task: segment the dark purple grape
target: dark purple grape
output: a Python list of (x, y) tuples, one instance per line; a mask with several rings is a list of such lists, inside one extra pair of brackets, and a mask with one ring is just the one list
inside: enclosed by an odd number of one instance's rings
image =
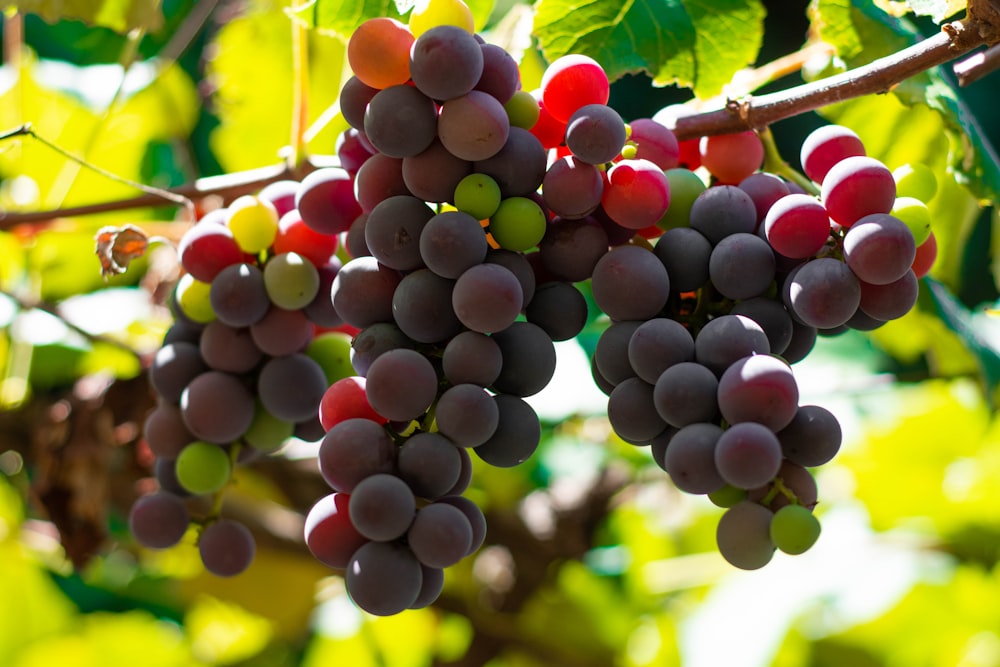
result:
[(365, 236), (366, 244), (372, 256), (385, 266), (402, 271), (417, 269), (423, 266), (419, 245), (422, 232), (425, 226), (434, 215), (433, 210), (421, 200), (409, 195), (397, 195), (385, 199), (377, 204), (369, 213), (365, 227)]
[(246, 327), (261, 319), (267, 312), (271, 304), (265, 286), (263, 274), (255, 265), (244, 263), (227, 266), (217, 275), (210, 288), (210, 299), (212, 308), (219, 320), (233, 327)]
[(653, 318), (641, 324), (632, 334), (629, 340), (627, 351), (629, 363), (636, 375), (647, 383), (655, 384), (666, 369), (675, 364), (693, 360), (695, 355), (694, 339), (686, 328), (675, 320), (664, 318)]
[(253, 339), (249, 329), (232, 327), (217, 320), (206, 325), (200, 340), (199, 347), (201, 355), (208, 366), (215, 370), (236, 373), (248, 372), (257, 366), (264, 355)]
[(466, 213), (459, 211), (446, 211), (433, 216), (424, 227), (419, 240), (419, 254), (424, 264), (437, 275), (450, 279), (457, 279), (467, 270), (483, 262), (489, 248), (485, 234), (478, 220)]
[(180, 403), (181, 413), (188, 430), (198, 438), (212, 443), (225, 444), (235, 441), (245, 432), (252, 422), (254, 413), (254, 398), (244, 384), (233, 375), (216, 371), (206, 371), (191, 381), (182, 393)]
[(405, 84), (384, 88), (374, 95), (367, 105), (364, 116), (364, 132), (371, 144), (382, 154), (395, 158), (402, 158), (419, 154), (429, 147), (435, 138), (437, 129), (437, 112), (434, 102), (418, 89)]
[(546, 387), (554, 374), (556, 361), (556, 354), (551, 338), (539, 327), (529, 322), (516, 321), (503, 331), (496, 332), (492, 337), (497, 343), (501, 351), (503, 361), (500, 373), (491, 388), (500, 393), (524, 397), (534, 395)]
[(439, 398), (435, 410), (435, 418), (439, 431), (456, 445), (464, 447), (476, 447), (487, 441), (495, 432), (499, 419), (499, 412), (496, 404), (486, 390), (476, 384), (458, 384), (444, 391)]
[(359, 482), (368, 476), (381, 473), (391, 473), (395, 470), (396, 446), (384, 428), (375, 422), (360, 418), (353, 418), (342, 421), (331, 428), (321, 442), (318, 454), (320, 472), (329, 485), (335, 490), (350, 494)]
[(733, 233), (718, 241), (710, 256), (709, 265), (709, 273), (712, 284), (725, 297), (736, 300), (752, 298), (761, 295), (772, 285), (775, 275), (775, 255), (766, 241), (751, 233)]
[(393, 474), (380, 473), (366, 477), (356, 485), (350, 496), (349, 515), (356, 530), (365, 538), (384, 542), (393, 540), (405, 534), (413, 520), (416, 510), (416, 501), (413, 493), (405, 481)]
[(402, 278), (398, 272), (381, 264), (373, 257), (360, 257), (351, 260), (339, 271), (333, 283), (332, 290), (333, 303), (340, 317), (348, 324), (362, 329), (378, 322), (392, 322), (392, 297)]
[(424, 201), (438, 203), (453, 201), (456, 188), (461, 179), (472, 172), (472, 163), (455, 156), (447, 150), (439, 140), (435, 140), (429, 147), (418, 155), (402, 158), (402, 177), (407, 188), (412, 195)]
[(548, 225), (545, 235), (539, 245), (539, 255), (542, 265), (558, 279), (570, 282), (580, 282), (590, 278), (597, 263), (608, 251), (609, 245), (608, 235), (598, 221), (590, 216), (577, 220), (558, 218)]
[(665, 369), (654, 385), (653, 404), (658, 413), (667, 424), (679, 428), (695, 423), (713, 421), (718, 415), (717, 393), (718, 380), (713, 372), (701, 364), (693, 362), (682, 362)]
[(348, 564), (345, 579), (347, 592), (354, 603), (368, 613), (380, 616), (388, 616), (400, 613), (415, 604), (422, 588), (422, 566), (407, 546), (392, 542), (368, 542), (356, 551)]
[(639, 246), (617, 246), (601, 257), (594, 267), (592, 282), (593, 296), (598, 307), (613, 320), (644, 320), (654, 318), (665, 306), (670, 293), (670, 282), (666, 269), (653, 253)]
[(756, 422), (778, 432), (790, 423), (797, 411), (799, 393), (795, 379), (790, 367), (778, 357), (762, 354), (742, 358), (734, 363), (722, 374), (718, 387), (718, 400), (720, 412), (728, 423)]
[(475, 503), (468, 499), (459, 495), (450, 495), (437, 500), (437, 504), (447, 504), (455, 506), (463, 512), (470, 523), (472, 530), (472, 541), (467, 555), (470, 555), (479, 549), (485, 541), (487, 526), (485, 517), (480, 509)]
[(784, 305), (779, 301), (764, 297), (757, 297), (742, 301), (734, 305), (729, 314), (742, 315), (748, 317), (761, 326), (767, 336), (771, 352), (775, 354), (782, 354), (788, 346), (791, 340), (793, 331), (793, 321)]
[(790, 423), (777, 434), (784, 456), (789, 460), (802, 466), (811, 467), (822, 465), (832, 460), (839, 450), (842, 442), (842, 430), (836, 417), (828, 409), (814, 405), (805, 405), (799, 407)]
[(719, 185), (707, 189), (696, 198), (691, 208), (690, 217), (690, 227), (700, 232), (714, 245), (730, 234), (739, 233), (753, 233), (757, 225), (757, 211), (753, 199), (744, 191), (733, 185)]
[(389, 351), (378, 357), (371, 365), (366, 376), (366, 393), (369, 403), (376, 412), (390, 420), (399, 421), (407, 421), (421, 417), (434, 401), (437, 395), (438, 378), (433, 366), (420, 352), (402, 348)]
[(272, 305), (265, 316), (250, 326), (249, 330), (252, 341), (259, 350), (265, 354), (272, 356), (281, 356), (303, 351), (313, 338), (314, 328), (303, 310), (288, 310)]
[(784, 287), (785, 304), (802, 323), (821, 329), (831, 329), (843, 325), (856, 311), (860, 305), (861, 291), (859, 280), (847, 265), (837, 259), (827, 257), (807, 261), (787, 277)]
[(144, 422), (143, 431), (144, 437), (149, 448), (158, 458), (175, 459), (183, 447), (196, 439), (186, 427), (180, 409), (175, 405), (161, 401), (147, 416)]
[(633, 444), (647, 444), (666, 429), (667, 425), (655, 408), (653, 397), (653, 386), (635, 376), (624, 380), (613, 388), (608, 400), (607, 415), (612, 427), (621, 438)]
[(697, 494), (708, 494), (722, 488), (726, 483), (720, 475), (715, 462), (715, 448), (724, 431), (713, 423), (691, 423), (673, 434), (666, 449), (664, 459), (664, 468), (677, 488), (688, 493)]
[(360, 330), (352, 341), (351, 358), (351, 365), (359, 375), (365, 376), (372, 362), (383, 353), (393, 349), (402, 348), (414, 349), (416, 343), (404, 334), (395, 323), (377, 323)]
[(399, 158), (393, 158), (381, 153), (376, 153), (361, 166), (354, 179), (353, 186), (353, 195), (359, 208), (354, 211), (354, 216), (347, 224), (349, 228), (362, 212), (370, 212), (378, 203), (390, 197), (400, 195), (412, 195), (406, 185), (402, 172), (403, 160)]
[(408, 484), (414, 495), (426, 499), (435, 499), (449, 493), (460, 480), (462, 469), (462, 459), (459, 449), (447, 438), (439, 433), (421, 432), (410, 436), (398, 450), (398, 474)]
[(190, 342), (176, 342), (165, 344), (156, 352), (149, 373), (150, 381), (155, 391), (165, 401), (175, 404), (179, 403), (182, 392), (190, 381), (208, 369), (199, 350), (198, 345)]
[(202, 529), (198, 539), (198, 546), (201, 559), (206, 569), (213, 574), (223, 577), (235, 576), (246, 570), (254, 559), (256, 545), (253, 535), (245, 525), (232, 519), (220, 519), (209, 524)]
[(588, 308), (586, 299), (580, 291), (569, 282), (551, 281), (539, 285), (532, 301), (524, 311), (527, 321), (542, 328), (552, 341), (569, 341), (580, 333), (586, 325), (588, 317)]
[(324, 372), (317, 362), (303, 354), (297, 353), (290, 355), (272, 358), (261, 369), (258, 382), (258, 395), (266, 410), (279, 419), (294, 422), (301, 422), (317, 415), (321, 399), (328, 385)]
[(547, 154), (540, 141), (527, 130), (517, 127), (510, 127), (507, 139), (500, 151), (487, 158), (477, 158), (473, 171), (491, 176), (499, 185), (502, 197), (528, 196), (535, 192), (542, 183), (546, 172)]
[(774, 478), (780, 467), (782, 460), (782, 450), (777, 437), (772, 430), (763, 425), (752, 422), (742, 422), (731, 426), (719, 437), (715, 450), (715, 462), (722, 479), (732, 486), (743, 489), (751, 489), (764, 485)]
[(483, 50), (472, 34), (462, 28), (452, 25), (440, 25), (431, 28), (419, 36), (412, 45), (410, 52), (410, 73), (416, 88), (430, 98), (441, 101), (448, 100), (465, 95), (473, 89), (482, 77), (484, 68)]
[(455, 283), (452, 295), (452, 304), (454, 311), (461, 323), (471, 330), (483, 333), (493, 333), (506, 329), (514, 323), (523, 306), (523, 290), (521, 284), (510, 270), (498, 264), (485, 263), (471, 267), (462, 274)]
[(444, 503), (431, 503), (418, 511), (406, 535), (408, 544), (416, 557), (421, 563), (430, 567), (443, 568), (456, 564), (469, 553), (472, 545), (473, 533), (471, 523), (462, 510), (452, 504)]
[(179, 543), (186, 533), (190, 520), (190, 515), (183, 501), (176, 495), (162, 491), (143, 496), (137, 499), (130, 510), (129, 519), (129, 530), (138, 543), (145, 547), (155, 549), (163, 549), (171, 547)]
[(695, 360), (706, 366), (719, 376), (733, 363), (739, 359), (754, 354), (768, 354), (770, 350), (768, 339), (763, 329), (755, 321), (741, 315), (724, 315), (710, 320), (695, 337)]
[(654, 253), (664, 265), (669, 276), (672, 289), (679, 292), (687, 292), (697, 290), (709, 281), (709, 262), (712, 251), (712, 245), (705, 236), (698, 231), (687, 227), (676, 227), (668, 230), (658, 239), (654, 248)]
[(596, 345), (594, 355), (596, 367), (603, 379), (613, 386), (618, 384), (628, 378), (636, 376), (628, 357), (628, 349), (631, 338), (635, 331), (642, 325), (643, 321), (634, 320), (614, 322), (601, 333)]
[(506, 104), (520, 87), (520, 72), (517, 62), (504, 48), (494, 44), (482, 44), (483, 66), (482, 73), (474, 88), (494, 96), (501, 104)]
[(484, 462), (497, 467), (513, 467), (527, 460), (537, 448), (541, 438), (541, 429), (537, 414), (531, 406), (519, 397), (505, 394), (497, 394), (494, 398), (499, 411), (499, 420), (497, 428), (489, 440), (473, 450)]
[(770, 539), (770, 524), (773, 514), (769, 509), (750, 501), (742, 501), (726, 510), (718, 523), (716, 538), (720, 553), (728, 562), (736, 567), (747, 570), (760, 569), (772, 559), (775, 548)]
[(483, 387), (490, 386), (499, 376), (503, 361), (500, 348), (495, 340), (487, 335), (471, 331), (463, 331), (450, 340), (444, 350), (442, 358), (442, 368), (446, 379), (453, 385), (469, 383)]

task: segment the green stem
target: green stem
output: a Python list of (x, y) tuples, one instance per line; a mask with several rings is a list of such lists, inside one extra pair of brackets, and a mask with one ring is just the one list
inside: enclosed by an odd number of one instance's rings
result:
[(298, 21), (291, 21), (292, 33), (293, 93), (293, 99), (289, 164), (294, 168), (300, 166), (305, 159), (306, 151), (306, 143), (305, 136), (308, 126), (308, 91), (309, 73), (308, 50), (308, 34), (306, 26)]
[(815, 183), (789, 165), (782, 157), (779, 152), (770, 128), (765, 128), (757, 132), (765, 149), (764, 171), (775, 174), (795, 183), (812, 195), (819, 195), (820, 191)]

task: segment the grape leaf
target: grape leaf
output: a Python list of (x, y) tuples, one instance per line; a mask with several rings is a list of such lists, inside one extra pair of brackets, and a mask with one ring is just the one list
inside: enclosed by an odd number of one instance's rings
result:
[(163, 14), (159, 0), (104, 0), (98, 3), (91, 0), (23, 0), (19, 2), (4, 2), (0, 5), (4, 10), (14, 8), (23, 13), (32, 13), (40, 16), (51, 24), (63, 19), (77, 19), (91, 25), (105, 27), (124, 34), (136, 29), (156, 32), (163, 24)]
[[(291, 10), (291, 15), (311, 27), (347, 40), (358, 26), (366, 20), (383, 16), (405, 21), (405, 15), (415, 5), (415, 0), (312, 0), (299, 8)], [(472, 0), (467, 2), (473, 14), (477, 28), (481, 28), (486, 22), (493, 9), (494, 0)]]
[(946, 19), (965, 9), (967, 4), (965, 0), (907, 0), (906, 4), (917, 16), (929, 16), (936, 23), (940, 24)]
[(540, 0), (535, 18), (534, 30), (546, 58), (551, 61), (570, 52), (588, 55), (601, 63), (612, 80), (632, 72), (647, 71), (659, 86), (672, 83), (691, 88), (699, 98), (718, 94), (736, 71), (752, 63), (756, 59), (763, 37), (764, 9), (757, 0), (624, 0), (590, 0)]

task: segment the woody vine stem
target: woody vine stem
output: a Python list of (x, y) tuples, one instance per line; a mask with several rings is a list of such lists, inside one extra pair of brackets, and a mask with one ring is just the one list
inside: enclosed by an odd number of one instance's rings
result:
[[(887, 92), (897, 84), (915, 75), (956, 59), (982, 46), (1000, 43), (1000, 0), (970, 0), (966, 19), (943, 24), (941, 32), (898, 52), (846, 72), (774, 93), (758, 96), (748, 95), (737, 100), (730, 100), (721, 108), (678, 118), (673, 129), (679, 140), (743, 131), (747, 129), (763, 130), (774, 122), (852, 98)], [(300, 178), (319, 165), (319, 158), (309, 156), (302, 160), (202, 179), (166, 191), (150, 192), (131, 198), (49, 210), (0, 213), (0, 230), (24, 223), (44, 222), (59, 218), (161, 205), (164, 201), (195, 200), (214, 195), (227, 199), (253, 192), (276, 180)], [(985, 69), (997, 64), (997, 57), (974, 57), (964, 62), (966, 71), (971, 69), (981, 77)], [(16, 129), (2, 134), (0, 138), (29, 134)]]

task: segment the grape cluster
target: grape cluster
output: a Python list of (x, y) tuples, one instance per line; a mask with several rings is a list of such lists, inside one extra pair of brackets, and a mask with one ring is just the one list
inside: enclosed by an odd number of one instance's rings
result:
[[(329, 383), (348, 373), (350, 336), (335, 329), (343, 324), (330, 299), (330, 288), (340, 266), (335, 256), (337, 236), (318, 232), (304, 224), (294, 202), (303, 186), (294, 181), (281, 181), (209, 214), (185, 233), (179, 245), (180, 261), (186, 272), (174, 292), (177, 319), (151, 363), (150, 380), (159, 402), (144, 422), (145, 439), (156, 458), (155, 471), (161, 490), (141, 497), (132, 508), (129, 525), (140, 544), (161, 549), (180, 542), (193, 519), (186, 497), (220, 498), (237, 464), (278, 449), (293, 435), (316, 441), (323, 432), (317, 416), (320, 401)], [(200, 525), (197, 542), (206, 569), (223, 577), (238, 574), (251, 563), (255, 548), (253, 535), (242, 523), (220, 516), (217, 503), (210, 503), (196, 522)]]

